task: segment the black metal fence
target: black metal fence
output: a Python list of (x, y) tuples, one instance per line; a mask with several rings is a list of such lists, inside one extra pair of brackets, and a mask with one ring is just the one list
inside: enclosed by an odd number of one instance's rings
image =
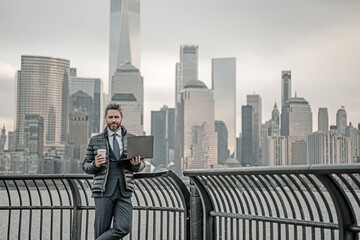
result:
[(191, 215), (197, 216), (194, 225), (199, 226), (191, 233), (192, 239), (360, 239), (360, 164), (350, 165), (321, 165), (274, 167), (259, 167), (228, 169), (196, 170), (184, 170), (184, 175), (190, 177), (199, 194), (191, 192), (192, 202), (202, 206), (199, 213), (195, 214), (191, 209)]
[[(172, 171), (144, 174), (135, 174), (136, 189), (132, 199), (134, 208), (132, 233), (125, 239), (190, 239), (194, 240), (207, 239), (351, 239), (360, 239), (360, 163), (349, 165), (324, 165), (244, 168), (196, 170), (186, 170), (183, 174), (191, 179), (192, 184), (188, 187)], [(93, 239), (93, 229), (94, 207), (90, 189), (92, 177), (88, 175), (0, 175), (0, 239)]]
[[(88, 175), (77, 175), (0, 175), (0, 239), (93, 239), (94, 204), (90, 189), (92, 177)], [(134, 208), (133, 213), (133, 232), (125, 239), (189, 239), (189, 192), (183, 182), (171, 171), (147, 174), (136, 174), (136, 188), (132, 200)]]

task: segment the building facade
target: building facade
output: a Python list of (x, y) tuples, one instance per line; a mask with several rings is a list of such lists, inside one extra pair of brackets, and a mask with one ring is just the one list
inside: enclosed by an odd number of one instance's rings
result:
[(291, 92), (292, 91), (291, 86), (292, 82), (291, 77), (291, 71), (282, 71), (281, 74), (281, 107), (283, 107), (284, 106), (286, 101), (292, 97)]
[(97, 78), (85, 78), (81, 77), (71, 76), (69, 83), (69, 91), (70, 101), (69, 114), (73, 112), (75, 108), (76, 109), (86, 109), (89, 115), (90, 126), (89, 130), (90, 134), (102, 132), (102, 128), (100, 128), (101, 110), (101, 79)]
[(163, 106), (159, 111), (151, 111), (151, 133), (154, 137), (154, 156), (151, 162), (155, 167), (162, 167), (166, 168), (170, 163), (174, 162), (174, 135), (175, 127), (174, 129), (175, 121), (174, 117), (175, 113), (175, 108), (168, 108), (167, 106)]
[(29, 155), (36, 155), (40, 157), (44, 156), (43, 155), (44, 147), (44, 119), (41, 115), (37, 114), (25, 114), (24, 133), (24, 152)]
[(300, 98), (296, 96), (287, 100), (282, 110), (281, 119), (281, 135), (287, 137), (287, 145), (288, 150), (287, 159), (287, 163), (290, 165), (298, 165), (307, 164), (307, 136), (312, 133), (312, 114), (310, 106), (304, 98)]
[(327, 132), (329, 131), (328, 115), (328, 111), (327, 108), (319, 108), (318, 115), (318, 131)]
[(177, 173), (181, 175), (181, 170), (186, 169), (192, 169), (211, 168), (217, 165), (217, 137), (215, 130), (214, 98), (211, 89), (210, 91), (202, 81), (194, 80), (189, 82), (185, 85), (181, 95), (180, 111), (179, 114), (181, 126), (177, 126), (175, 141), (175, 168)]
[(61, 145), (65, 146), (67, 140), (68, 130), (68, 117), (69, 95), (69, 77), (70, 61), (65, 59), (37, 56), (21, 56), (21, 71), (17, 71), (16, 84), (16, 133), (17, 150), (24, 150), (24, 130), (25, 114), (38, 114), (44, 118), (44, 146), (57, 146)]
[(344, 106), (342, 106), (340, 110), (339, 108), (336, 114), (336, 124), (338, 132), (340, 135), (345, 136), (345, 131), (347, 124), (347, 116), (346, 111)]
[(182, 91), (185, 84), (190, 81), (194, 80), (198, 80), (198, 45), (181, 45), (180, 48), (180, 61), (176, 65), (176, 102), (182, 101), (181, 100), (181, 91)]
[(261, 142), (261, 133), (262, 113), (262, 101), (260, 95), (254, 94), (250, 95), (247, 95), (247, 105), (248, 105), (252, 106), (253, 112), (253, 140), (252, 138), (253, 144), (252, 142), (253, 148), (253, 153), (254, 161), (255, 165), (260, 165)]
[(72, 159), (80, 160), (81, 159), (85, 156), (87, 146), (90, 136), (90, 120), (89, 113), (85, 110), (79, 109), (75, 109), (71, 112), (70, 117), (70, 121), (69, 126), (70, 124), (69, 130), (70, 128), (69, 137), (69, 142), (72, 151), (71, 158)]
[(247, 106), (242, 106), (242, 141), (241, 154), (242, 152), (241, 158), (241, 162), (242, 166), (254, 166), (256, 163), (254, 159), (253, 141), (254, 135), (254, 114), (253, 107), (250, 105), (245, 105)]
[(236, 146), (236, 58), (217, 58), (212, 60), (212, 89), (214, 94), (215, 104), (215, 119), (224, 123), (227, 130), (227, 139), (225, 139), (229, 152), (229, 156), (235, 158)]

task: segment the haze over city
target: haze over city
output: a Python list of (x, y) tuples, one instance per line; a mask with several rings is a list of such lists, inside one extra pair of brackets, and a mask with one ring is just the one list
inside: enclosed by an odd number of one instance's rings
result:
[[(327, 107), (329, 112), (329, 124), (334, 125), (336, 112), (341, 106), (345, 106), (348, 121), (355, 125), (360, 122), (359, 102), (360, 70), (360, 2), (355, 0), (351, 1), (304, 1), (298, 2), (276, 1), (190, 1), (186, 0), (177, 2), (160, 0), (156, 2), (143, 1), (141, 5), (141, 73), (144, 78), (144, 130), (150, 134), (150, 110), (159, 110), (164, 104), (174, 108), (175, 92), (175, 65), (179, 60), (179, 49), (181, 44), (195, 44), (199, 46), (199, 79), (211, 89), (211, 58), (235, 57), (237, 65), (237, 135), (241, 130), (241, 106), (246, 104), (246, 94), (258, 93), (262, 99), (262, 121), (269, 119), (275, 102), (281, 103), (281, 70), (292, 70), (292, 94), (305, 98), (310, 104), (313, 115), (313, 131), (317, 131), (317, 112), (319, 107)], [(15, 72), (20, 69), (21, 55), (31, 55), (56, 57), (70, 60), (71, 67), (77, 68), (78, 76), (102, 78), (104, 92), (108, 92), (109, 32), (109, 1), (71, 1), (51, 2), (43, 0), (27, 1), (17, 1), (3, 0), (0, 4), (0, 102), (0, 124), (5, 126), (8, 131), (14, 130)]]

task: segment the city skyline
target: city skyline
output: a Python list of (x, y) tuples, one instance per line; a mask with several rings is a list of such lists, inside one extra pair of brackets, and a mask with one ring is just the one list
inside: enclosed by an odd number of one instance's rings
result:
[[(159, 9), (147, 2), (141, 2), (142, 68), (141, 73), (144, 78), (144, 126), (146, 133), (150, 133), (150, 111), (160, 109), (164, 104), (174, 108), (175, 90), (175, 65), (178, 60), (178, 48), (184, 44), (194, 44), (199, 46), (199, 79), (211, 89), (211, 59), (222, 57), (233, 57), (237, 59), (237, 134), (241, 131), (241, 106), (246, 104), (246, 95), (256, 93), (263, 99), (262, 113), (263, 119), (269, 119), (275, 102), (281, 107), (281, 71), (289, 69), (292, 73), (292, 96), (296, 94), (307, 99), (314, 114), (321, 107), (328, 108), (329, 125), (336, 125), (336, 111), (345, 105), (348, 121), (356, 126), (360, 121), (359, 101), (360, 71), (357, 66), (360, 62), (360, 19), (359, 15), (360, 3), (356, 1), (341, 2), (329, 1), (293, 3), (256, 1), (250, 3), (241, 1), (229, 1), (224, 4), (209, 2), (206, 8), (201, 8), (203, 1), (194, 2), (190, 10), (185, 2), (178, 3), (158, 2), (163, 7)], [(108, 67), (110, 2), (82, 1), (49, 4), (45, 1), (24, 2), (21, 6), (14, 2), (5, 0), (0, 5), (0, 31), (2, 35), (0, 39), (0, 101), (4, 103), (0, 108), (0, 125), (4, 124), (8, 132), (14, 130), (15, 100), (15, 72), (20, 69), (21, 55), (45, 56), (68, 59), (73, 67), (77, 68), (79, 77), (102, 78), (103, 89), (107, 89)], [(313, 131), (317, 131), (317, 113), (313, 115)], [(84, 4), (89, 5), (87, 11), (80, 12)], [(215, 13), (224, 14), (212, 19)]]

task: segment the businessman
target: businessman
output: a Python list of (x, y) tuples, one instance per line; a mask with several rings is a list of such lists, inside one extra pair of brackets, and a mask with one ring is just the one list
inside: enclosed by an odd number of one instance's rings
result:
[[(132, 205), (131, 198), (134, 187), (134, 179), (133, 172), (138, 172), (144, 169), (144, 160), (137, 156), (130, 160), (120, 160), (126, 158), (127, 148), (127, 137), (131, 135), (126, 130), (122, 125), (123, 114), (119, 104), (111, 103), (105, 108), (105, 119), (107, 126), (103, 132), (94, 136), (90, 139), (82, 166), (84, 173), (93, 174), (92, 197), (94, 198), (95, 206), (94, 236), (96, 240), (114, 239), (121, 239), (131, 231), (132, 215)], [(98, 149), (106, 149), (106, 157), (98, 153)]]

